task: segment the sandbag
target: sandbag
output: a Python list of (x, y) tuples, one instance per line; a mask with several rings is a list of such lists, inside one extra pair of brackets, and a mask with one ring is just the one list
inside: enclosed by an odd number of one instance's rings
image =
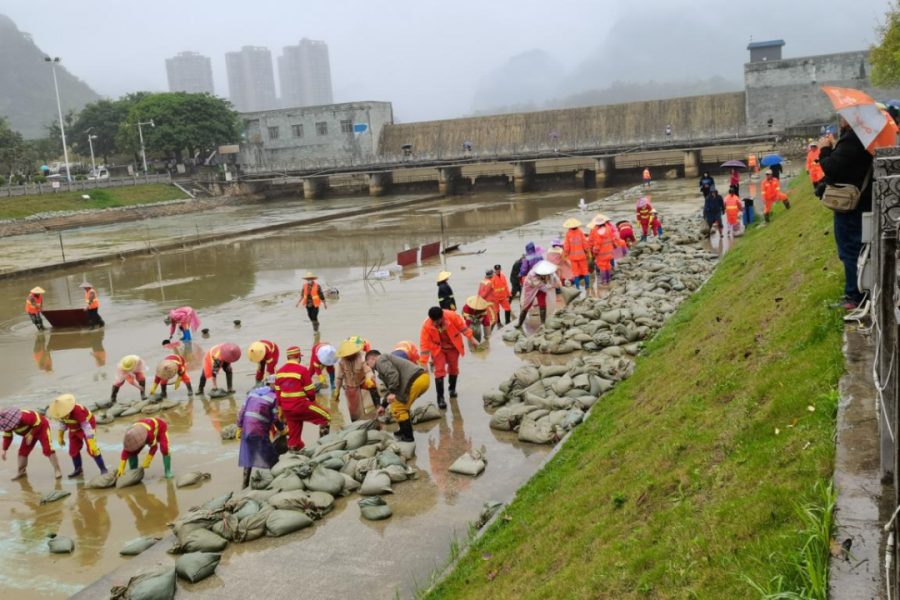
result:
[(378, 445), (368, 444), (354, 451), (353, 456), (356, 460), (365, 459), (370, 459), (375, 457), (379, 450)]
[(39, 504), (42, 506), (65, 498), (71, 495), (71, 492), (60, 490), (53, 490), (53, 491), (43, 494), (40, 500)]
[(364, 496), (368, 496), (393, 493), (390, 475), (383, 470), (376, 469), (367, 472), (364, 480), (360, 489), (360, 494)]
[(160, 407), (163, 410), (169, 410), (176, 407), (180, 405), (180, 401), (170, 400), (165, 400), (161, 402)]
[(344, 487), (344, 483), (343, 476), (338, 472), (325, 468), (322, 466), (318, 466), (313, 471), (310, 477), (302, 482), (307, 490), (314, 491), (325, 492), (333, 496), (340, 494)]
[(237, 424), (233, 424), (223, 427), (220, 432), (220, 436), (222, 440), (235, 440), (237, 436)]
[(211, 531), (228, 541), (233, 541), (235, 533), (239, 524), (239, 520), (234, 514), (225, 514), (211, 527)]
[(501, 337), (504, 342), (513, 343), (517, 342), (523, 334), (517, 329), (513, 328), (504, 332)]
[(124, 409), (118, 416), (123, 417), (128, 417), (136, 415), (141, 412), (142, 406), (132, 406)]
[(563, 396), (567, 391), (571, 390), (574, 386), (574, 382), (571, 376), (565, 373), (557, 382), (553, 384), (552, 389), (557, 396)]
[(176, 592), (176, 569), (159, 568), (140, 572), (129, 580), (125, 586), (114, 586), (111, 590), (110, 600), (174, 600)]
[(393, 484), (394, 483), (402, 482), (415, 477), (417, 472), (414, 468), (408, 466), (390, 465), (383, 469), (389, 476)]
[(377, 456), (379, 468), (385, 468), (392, 465), (399, 466), (405, 466), (405, 462), (401, 456), (392, 451), (384, 451)]
[(203, 481), (211, 478), (211, 474), (199, 472), (191, 472), (179, 476), (176, 480), (175, 483), (176, 488), (180, 488), (195, 485)]
[(192, 583), (196, 583), (213, 575), (221, 559), (221, 554), (217, 553), (203, 552), (194, 552), (180, 556), (176, 562), (176, 573), (179, 577)]
[(389, 441), (393, 436), (386, 431), (378, 430), (370, 430), (366, 432), (367, 434), (367, 440), (366, 445), (380, 443), (384, 441)]
[(273, 510), (268, 516), (266, 522), (266, 535), (273, 537), (280, 537), (303, 529), (312, 525), (314, 521), (309, 516), (302, 512), (287, 510)]
[(581, 293), (581, 289), (570, 287), (562, 287), (561, 290), (561, 294), (567, 305), (571, 304)]
[(325, 453), (331, 452), (337, 450), (341, 450), (345, 449), (347, 443), (347, 439), (337, 439), (324, 444), (318, 444), (314, 449), (312, 456), (315, 457)]
[(271, 469), (271, 475), (277, 477), (287, 471), (303, 464), (309, 462), (309, 458), (300, 454), (292, 452), (288, 452), (287, 454), (283, 455), (280, 459)]
[(368, 432), (361, 430), (353, 430), (346, 432), (344, 438), (346, 442), (344, 450), (353, 451), (367, 444), (368, 442)]
[(170, 524), (179, 541), (183, 541), (189, 533), (197, 529), (206, 529), (211, 527), (215, 524), (219, 517), (208, 511), (198, 510), (194, 510), (184, 515), (178, 517), (174, 522)]
[(275, 509), (271, 506), (266, 506), (255, 514), (246, 518), (240, 522), (234, 536), (234, 542), (239, 543), (246, 543), (260, 538), (264, 536), (266, 532), (266, 524), (268, 517)]
[(340, 496), (347, 496), (358, 490), (361, 486), (360, 482), (356, 481), (353, 477), (347, 474), (341, 473), (341, 475), (344, 479), (344, 486), (341, 492)]
[(111, 471), (105, 475), (99, 475), (89, 480), (85, 485), (85, 489), (105, 489), (113, 487), (116, 485), (117, 476), (115, 472)]
[(362, 517), (368, 520), (377, 521), (386, 519), (392, 517), (392, 510), (385, 500), (378, 496), (374, 496), (357, 501)]
[(266, 489), (280, 492), (300, 490), (304, 490), (305, 487), (301, 478), (291, 471), (287, 471), (274, 479)]
[(220, 496), (209, 500), (202, 504), (200, 508), (203, 510), (214, 512), (224, 509), (226, 504), (230, 501), (233, 495), (232, 491)]
[(461, 456), (450, 466), (449, 471), (454, 473), (472, 476), (476, 476), (483, 472), (486, 466), (487, 461), (486, 456), (486, 449), (483, 445), (481, 450), (473, 450)]
[(96, 424), (101, 425), (112, 423), (115, 419), (115, 417), (107, 412), (103, 412), (95, 415), (95, 420)]
[(539, 368), (539, 372), (541, 379), (546, 379), (550, 377), (560, 377), (564, 375), (568, 372), (568, 367), (561, 365), (544, 365)]
[(534, 384), (541, 378), (539, 370), (535, 367), (531, 366), (523, 366), (515, 371), (513, 377), (514, 381), (513, 388), (524, 389)]
[(141, 482), (144, 476), (144, 469), (140, 467), (139, 468), (127, 471), (121, 476), (116, 479), (116, 488), (121, 489), (133, 486)]
[(309, 492), (309, 499), (311, 503), (311, 507), (306, 512), (311, 518), (320, 518), (332, 511), (334, 507), (334, 496), (325, 492), (316, 491), (312, 492)]
[(564, 420), (562, 425), (567, 431), (572, 429), (583, 421), (585, 412), (578, 408), (572, 408), (567, 414)]
[(369, 471), (378, 470), (379, 467), (377, 458), (373, 458), (357, 460), (356, 469), (352, 476), (358, 481), (362, 482)]
[(506, 431), (511, 431), (514, 425), (511, 420), (511, 409), (508, 407), (500, 407), (491, 417), (489, 425), (491, 429)]
[(252, 499), (259, 503), (265, 503), (269, 501), (272, 497), (278, 493), (278, 492), (271, 490), (250, 490), (243, 492), (242, 497)]
[(519, 428), (518, 437), (520, 441), (538, 444), (547, 444), (555, 441), (556, 437), (553, 425), (550, 423), (549, 419), (545, 418), (536, 421), (529, 418), (523, 421)]
[(221, 552), (227, 547), (228, 541), (215, 533), (206, 529), (195, 529), (186, 535), (182, 541), (178, 543), (169, 550), (169, 554), (178, 554), (194, 552)]
[(306, 511), (311, 505), (309, 497), (306, 491), (298, 490), (294, 491), (277, 493), (269, 499), (269, 505), (280, 510), (285, 510)]
[(250, 484), (250, 488), (254, 490), (262, 490), (267, 489), (270, 484), (274, 481), (275, 477), (269, 469), (254, 469), (251, 475)]
[(55, 536), (48, 540), (48, 546), (51, 554), (71, 554), (74, 550), (75, 545), (73, 540), (70, 538), (62, 536)]
[(353, 430), (356, 429), (369, 430), (378, 429), (379, 425), (377, 421), (371, 420), (358, 420), (344, 426), (341, 431)]
[(489, 408), (501, 406), (507, 402), (506, 394), (498, 390), (489, 390), (483, 394), (483, 400), (484, 406)]
[(211, 391), (208, 393), (208, 397), (212, 399), (224, 398), (233, 394), (226, 389), (219, 388)]
[(503, 506), (503, 502), (493, 501), (486, 501), (484, 503), (477, 522), (475, 524), (476, 529), (480, 529), (485, 526), (497, 511)]
[(232, 512), (239, 522), (258, 513), (261, 509), (261, 505), (252, 499), (245, 498)]
[(402, 442), (398, 441), (394, 444), (399, 447), (401, 456), (408, 461), (414, 459), (416, 456), (416, 442)]
[(585, 412), (589, 410), (595, 405), (599, 398), (592, 396), (585, 397), (580, 397), (575, 400), (575, 406), (576, 406)]
[(125, 411), (129, 408), (124, 406), (119, 405), (115, 405), (106, 411), (106, 414), (111, 416), (115, 418), (122, 416)]
[(128, 543), (120, 550), (119, 554), (122, 556), (136, 556), (147, 550), (158, 542), (160, 538), (154, 538), (150, 537), (148, 538), (139, 538)]
[(413, 425), (431, 420), (436, 420), (441, 418), (442, 414), (439, 408), (433, 403), (426, 403), (428, 404), (418, 406), (410, 412), (410, 419)]
[(157, 413), (161, 411), (161, 406), (157, 404), (150, 404), (141, 409), (141, 413), (149, 415)]

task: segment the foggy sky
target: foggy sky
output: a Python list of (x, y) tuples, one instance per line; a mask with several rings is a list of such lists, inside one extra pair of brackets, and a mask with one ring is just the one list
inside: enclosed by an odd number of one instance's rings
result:
[(284, 47), (307, 37), (329, 43), (335, 101), (392, 100), (396, 118), (405, 122), (461, 116), (471, 111), (479, 83), (517, 54), (542, 49), (566, 69), (566, 91), (604, 87), (614, 80), (645, 81), (655, 78), (702, 79), (716, 74), (740, 82), (749, 40), (786, 39), (785, 57), (866, 49), (875, 39), (875, 28), (889, 4), (886, 0), (791, 0), (746, 10), (726, 1), (654, 0), (453, 0), (159, 0), (141, 3), (113, 0), (0, 0), (0, 13), (10, 16), (47, 53), (61, 57), (66, 67), (101, 94), (112, 97), (139, 90), (167, 91), (165, 59), (185, 50), (197, 51), (212, 58), (217, 95), (228, 96), (224, 54), (245, 45), (267, 46), (276, 58)]

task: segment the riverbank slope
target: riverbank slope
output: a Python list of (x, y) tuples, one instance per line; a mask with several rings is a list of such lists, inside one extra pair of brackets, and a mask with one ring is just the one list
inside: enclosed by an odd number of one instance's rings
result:
[(776, 206), (771, 225), (754, 228), (725, 257), (712, 279), (683, 305), (639, 359), (635, 376), (604, 397), (551, 462), (518, 492), (514, 501), (427, 598), (433, 599), (486, 598), (746, 598), (759, 596), (748, 581), (768, 588), (799, 591), (806, 583), (794, 566), (807, 538), (797, 505), (818, 502), (833, 473), (837, 383), (844, 370), (841, 350), (842, 312), (828, 307), (840, 294), (843, 276), (834, 245), (831, 216), (807, 190), (806, 179), (797, 181), (790, 212)]

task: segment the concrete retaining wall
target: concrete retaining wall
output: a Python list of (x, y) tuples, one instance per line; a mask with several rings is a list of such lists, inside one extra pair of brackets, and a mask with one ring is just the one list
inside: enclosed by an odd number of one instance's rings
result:
[(663, 135), (666, 125), (671, 125), (675, 132), (724, 130), (742, 128), (746, 123), (744, 93), (723, 94), (580, 108), (392, 125), (387, 125), (382, 132), (379, 154), (397, 154), (403, 144), (412, 144), (415, 154), (431, 152), (458, 152), (466, 141), (472, 142), (474, 152), (485, 152), (495, 148), (519, 147), (523, 149), (545, 147), (552, 143), (551, 132), (558, 132), (560, 142), (576, 140), (630, 140)]

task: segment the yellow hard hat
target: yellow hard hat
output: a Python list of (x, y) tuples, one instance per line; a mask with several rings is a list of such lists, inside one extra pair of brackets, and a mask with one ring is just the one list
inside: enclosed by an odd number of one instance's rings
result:
[(338, 348), (336, 355), (337, 358), (344, 358), (355, 355), (363, 349), (364, 346), (352, 340), (344, 340)]
[(251, 362), (256, 363), (260, 363), (264, 358), (266, 354), (266, 346), (260, 340), (255, 342), (251, 343), (248, 349), (248, 357)]
[(128, 371), (129, 372), (133, 370), (140, 360), (139, 356), (133, 355), (129, 355), (122, 358), (119, 363), (118, 368), (124, 371)]
[(56, 398), (50, 405), (47, 410), (47, 415), (50, 419), (61, 420), (69, 415), (76, 405), (76, 400), (74, 396), (70, 394), (65, 394)]

